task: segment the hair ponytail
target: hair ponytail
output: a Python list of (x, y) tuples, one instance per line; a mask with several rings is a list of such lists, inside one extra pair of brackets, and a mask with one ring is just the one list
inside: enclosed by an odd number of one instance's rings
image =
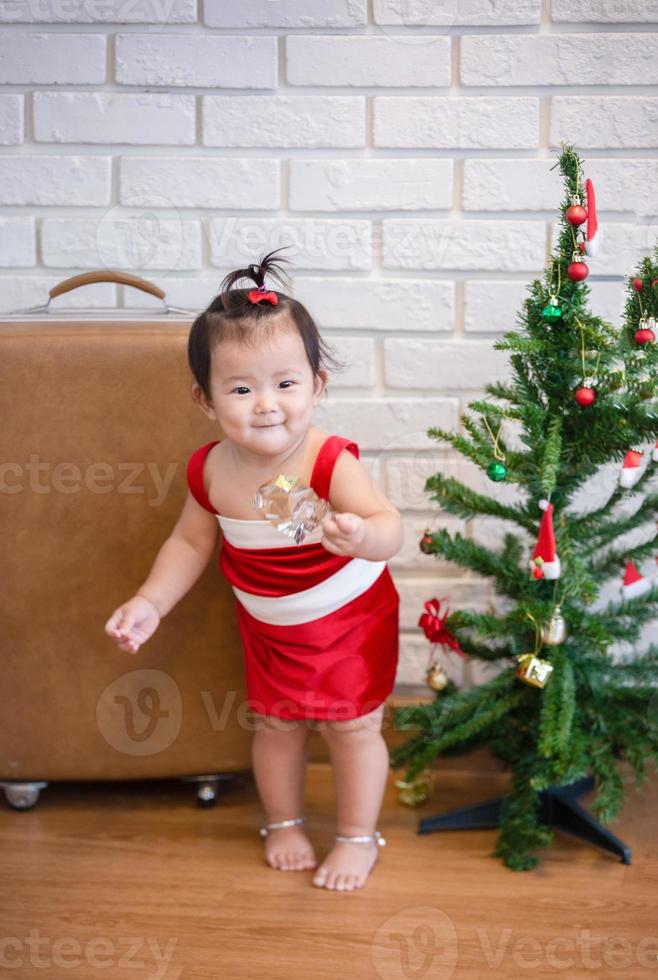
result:
[[(291, 280), (282, 264), (290, 261), (285, 255), (274, 259), (275, 254), (290, 246), (282, 246), (266, 254), (258, 264), (252, 263), (248, 267), (236, 270), (226, 275), (222, 281), (217, 295), (208, 308), (208, 312), (214, 312), (223, 311), (233, 313), (238, 313), (255, 305), (267, 312), (272, 304), (251, 304), (248, 298), (248, 289), (235, 287), (243, 279), (251, 280), (258, 287), (263, 287), (270, 284), (270, 280), (278, 281), (284, 287)], [(285, 294), (276, 293), (280, 300)]]

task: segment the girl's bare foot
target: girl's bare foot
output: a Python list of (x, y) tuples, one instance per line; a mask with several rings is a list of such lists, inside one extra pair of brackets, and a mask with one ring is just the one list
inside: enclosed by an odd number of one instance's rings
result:
[(339, 890), (351, 890), (355, 888), (363, 887), (377, 859), (378, 846), (377, 840), (371, 842), (353, 843), (338, 842), (325, 859), (313, 878), (313, 884), (322, 887)]
[(312, 844), (304, 832), (297, 826), (269, 830), (265, 839), (265, 859), (272, 867), (282, 870), (304, 870), (316, 867), (317, 861)]

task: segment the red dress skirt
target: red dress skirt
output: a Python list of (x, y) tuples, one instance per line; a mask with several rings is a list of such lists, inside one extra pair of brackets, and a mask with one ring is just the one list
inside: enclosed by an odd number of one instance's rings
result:
[[(299, 546), (265, 520), (228, 519), (219, 514), (208, 499), (203, 479), (203, 462), (218, 439), (195, 450), (187, 464), (188, 487), (200, 505), (216, 515), (224, 535), (218, 565), (232, 586), (236, 599), (236, 613), (245, 655), (244, 666), (249, 708), (259, 713), (289, 719), (346, 720), (369, 713), (387, 699), (394, 687), (398, 661), (399, 597), (386, 562), (335, 555), (321, 546), (322, 528), (318, 528)], [(357, 444), (333, 434), (321, 445), (309, 483), (320, 497), (327, 500), (333, 466), (343, 448), (359, 456)]]

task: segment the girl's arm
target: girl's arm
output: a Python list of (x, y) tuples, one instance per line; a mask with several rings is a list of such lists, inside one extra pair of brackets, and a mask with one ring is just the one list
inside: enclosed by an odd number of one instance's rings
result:
[(401, 515), (374, 483), (361, 463), (348, 451), (342, 451), (337, 458), (332, 473), (329, 496), (330, 505), (336, 513), (323, 521), (324, 536), (321, 543), (328, 550), (337, 554), (346, 554), (374, 561), (387, 560), (397, 554), (404, 542), (404, 531)]
[(217, 518), (200, 506), (189, 491), (179, 518), (170, 535), (159, 550), (149, 575), (136, 594), (149, 600), (163, 618), (192, 587), (200, 577), (206, 567), (214, 549), (219, 529)]

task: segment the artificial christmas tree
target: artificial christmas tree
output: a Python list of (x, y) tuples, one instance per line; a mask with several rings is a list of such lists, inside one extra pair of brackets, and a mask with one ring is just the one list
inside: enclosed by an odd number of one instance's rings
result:
[[(619, 760), (631, 763), (637, 789), (646, 779), (645, 762), (658, 762), (658, 735), (648, 706), (658, 682), (658, 644), (628, 653), (610, 650), (619, 641), (638, 644), (642, 627), (657, 616), (658, 587), (621, 588), (624, 567), (658, 553), (658, 490), (650, 488), (658, 442), (658, 413), (655, 345), (636, 334), (653, 326), (658, 308), (658, 253), (643, 260), (630, 282), (621, 332), (588, 311), (587, 260), (601, 240), (591, 182), (582, 183), (582, 165), (573, 147), (563, 144), (558, 163), (566, 185), (559, 237), (544, 279), (531, 282), (518, 329), (508, 332), (493, 345), (510, 353), (512, 380), (484, 386), (488, 397), (470, 402), (462, 420), (464, 435), (431, 427), (427, 435), (447, 443), (496, 481), (513, 484), (519, 491), (514, 503), (504, 503), (440, 473), (428, 479), (424, 487), (446, 512), (468, 519), (482, 515), (500, 519), (510, 525), (497, 552), (455, 532), (425, 530), (421, 549), (491, 578), (507, 609), (499, 611), (454, 610), (441, 625), (468, 658), (501, 665), (494, 679), (460, 692), (452, 682), (437, 690), (434, 702), (397, 710), (394, 727), (418, 732), (391, 752), (392, 769), (405, 768), (402, 784), (409, 790), (437, 756), (462, 755), (486, 744), (511, 770), (511, 793), (503, 798), (420, 822), (421, 833), (444, 827), (499, 826), (495, 855), (513, 870), (529, 870), (539, 862), (532, 852), (553, 842), (553, 826), (567, 829), (630, 860), (630, 850), (600, 825), (615, 821), (626, 798)], [(573, 506), (577, 494), (594, 475), (604, 485), (601, 467), (612, 462), (634, 468), (642, 444), (648, 444), (643, 472), (612, 479), (606, 499), (584, 513)], [(591, 808), (599, 823), (575, 802), (577, 795), (595, 787)], [(600, 592), (613, 579), (619, 596), (603, 603)], [(517, 427), (517, 446), (502, 438), (504, 425)], [(652, 522), (642, 544), (623, 540)]]

